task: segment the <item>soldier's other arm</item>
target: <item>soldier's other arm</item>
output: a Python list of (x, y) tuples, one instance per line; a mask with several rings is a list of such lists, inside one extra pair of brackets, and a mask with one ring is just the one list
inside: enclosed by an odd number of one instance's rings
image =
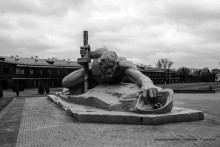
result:
[(63, 87), (68, 88), (73, 87), (79, 84), (82, 84), (84, 81), (84, 68), (74, 71), (65, 77), (63, 78), (62, 83)]
[[(84, 81), (84, 70), (82, 67), (82, 69), (75, 71), (71, 73), (65, 77), (63, 79), (62, 83), (63, 87), (64, 87), (68, 88), (73, 87), (79, 84), (82, 84)], [(100, 48), (93, 51), (90, 51), (89, 53), (89, 57), (93, 59), (100, 58), (103, 53), (104, 52), (108, 50), (109, 49), (102, 48)], [(85, 55), (87, 51), (85, 50), (87, 49), (81, 48), (80, 53), (81, 55)], [(90, 48), (89, 46), (88, 48)]]

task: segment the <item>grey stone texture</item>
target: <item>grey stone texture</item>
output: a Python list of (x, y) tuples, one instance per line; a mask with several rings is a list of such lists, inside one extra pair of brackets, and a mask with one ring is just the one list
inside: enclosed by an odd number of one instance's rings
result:
[(200, 111), (182, 108), (176, 107), (174, 107), (172, 111), (168, 113), (162, 114), (139, 114), (132, 112), (109, 111), (96, 108), (85, 105), (79, 105), (63, 101), (61, 98), (54, 95), (48, 95), (48, 99), (49, 99), (55, 103), (61, 108), (64, 110), (72, 117), (78, 122), (87, 123), (97, 123), (128, 124), (150, 125), (156, 125), (170, 123), (175, 123), (179, 122), (190, 121), (203, 120), (204, 118), (204, 114)]
[[(140, 89), (137, 85), (129, 83), (120, 83), (122, 84), (108, 85), (99, 85), (94, 88), (87, 91), (86, 93), (78, 95), (65, 95), (62, 93), (57, 93), (57, 96), (64, 100), (65, 101), (75, 104), (93, 107), (110, 111), (115, 111), (134, 112), (144, 114), (159, 114), (166, 113), (171, 111), (173, 106), (173, 91), (170, 89), (162, 89), (158, 91), (158, 95), (156, 99), (151, 100), (151, 103), (149, 99), (147, 104), (143, 103), (144, 100), (142, 96), (140, 96)], [(154, 105), (154, 104), (159, 103), (163, 106), (158, 109), (153, 109)]]
[(130, 111), (135, 108), (134, 107), (136, 103), (138, 95), (139, 88), (134, 84), (120, 84), (112, 86), (113, 85), (99, 85), (83, 94), (79, 95), (69, 95), (67, 96), (60, 93), (56, 95), (61, 98), (65, 101), (80, 105), (89, 106), (101, 109), (112, 111)]

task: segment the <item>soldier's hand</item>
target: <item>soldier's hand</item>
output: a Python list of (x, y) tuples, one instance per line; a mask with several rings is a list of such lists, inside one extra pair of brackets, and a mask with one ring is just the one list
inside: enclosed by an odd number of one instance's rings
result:
[(88, 50), (88, 53), (90, 51), (90, 47), (91, 46), (88, 45), (80, 47), (80, 54), (83, 58), (86, 54)]
[(144, 101), (146, 103), (152, 102), (158, 95), (158, 89), (154, 87), (150, 88), (148, 88), (142, 87), (140, 90), (140, 91), (143, 95)]

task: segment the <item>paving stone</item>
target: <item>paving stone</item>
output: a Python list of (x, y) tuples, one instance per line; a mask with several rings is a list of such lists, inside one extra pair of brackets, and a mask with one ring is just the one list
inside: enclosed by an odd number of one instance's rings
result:
[[(162, 147), (166, 146), (175, 147), (208, 147), (206, 146), (215, 147), (219, 147), (220, 141), (220, 118), (216, 116), (205, 114), (205, 119), (201, 121), (174, 123), (162, 125), (136, 125), (114, 124), (81, 123), (77, 123), (55, 104), (50, 101), (45, 97), (38, 98), (26, 98), (22, 113), (21, 111), (22, 117), (19, 132), (17, 138), (16, 146), (21, 147), (28, 147), (32, 146), (43, 147), (47, 146), (56, 147), (74, 146), (91, 147), (110, 147), (114, 146), (127, 147), (134, 147), (132, 146), (143, 147), (147, 146), (156, 147)], [(0, 111), (0, 120), (7, 113), (8, 109), (12, 103), (10, 103), (6, 108), (4, 113)], [(8, 146), (14, 146), (14, 144), (8, 144)], [(21, 102), (19, 105), (23, 105)]]
[(5, 113), (0, 117), (0, 147), (9, 146), (15, 146), (17, 139), (17, 134), (18, 136), (21, 121), (24, 104), (24, 100), (23, 98), (19, 99), (18, 98), (14, 98), (10, 104), (8, 106), (7, 111), (1, 113)]

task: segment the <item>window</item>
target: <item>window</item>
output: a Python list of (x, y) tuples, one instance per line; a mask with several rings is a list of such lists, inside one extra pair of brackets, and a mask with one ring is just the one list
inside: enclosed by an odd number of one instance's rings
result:
[(39, 74), (42, 75), (43, 71), (42, 73), (42, 70), (39, 70)]
[(20, 71), (21, 72), (19, 73), (24, 75), (24, 69), (21, 69)]
[(51, 70), (48, 70), (48, 74), (51, 75), (52, 74)]
[(16, 68), (16, 74), (23, 74), (24, 76), (24, 69)]
[(20, 69), (16, 68), (16, 74), (20, 74)]
[(33, 69), (30, 70), (30, 75), (33, 75)]

